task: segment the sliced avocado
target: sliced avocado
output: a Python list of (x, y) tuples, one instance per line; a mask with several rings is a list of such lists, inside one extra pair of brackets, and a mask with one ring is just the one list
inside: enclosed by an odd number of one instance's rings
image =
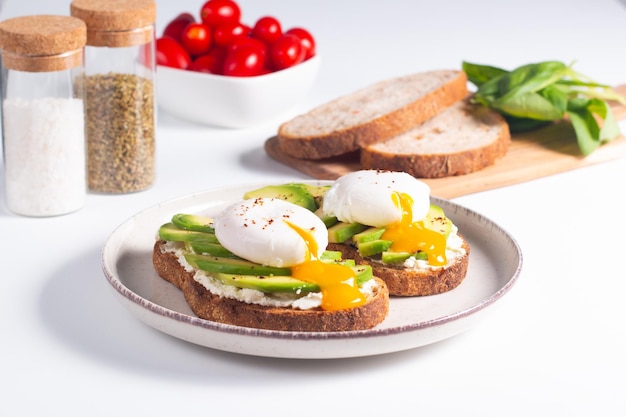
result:
[(213, 219), (206, 217), (197, 215), (187, 214), (182, 213), (180, 214), (175, 214), (172, 218), (171, 222), (176, 226), (182, 229), (186, 230), (202, 232), (209, 233), (214, 233), (213, 223)]
[(231, 258), (240, 258), (234, 254), (219, 243), (205, 242), (188, 242), (189, 246), (195, 253), (213, 255), (213, 256)]
[(388, 264), (401, 264), (414, 254), (407, 252), (399, 252), (383, 251), (381, 254), (381, 259), (383, 263)]
[[(302, 294), (310, 292), (319, 292), (320, 288), (317, 284), (300, 280), (289, 276), (274, 276), (252, 275), (225, 273), (212, 273), (212, 275), (226, 285), (231, 285), (240, 288), (246, 288), (258, 290), (265, 293), (278, 293), (289, 292), (298, 294)], [(371, 279), (373, 275), (371, 267), (367, 265), (360, 265), (352, 267), (356, 275), (357, 286)]]
[(353, 259), (346, 259), (339, 262), (337, 262), (341, 264), (341, 265), (353, 267), (356, 266), (356, 261)]
[(301, 186), (309, 192), (313, 197), (315, 201), (318, 208), (321, 207), (323, 200), (324, 196), (331, 186), (329, 185), (317, 185), (309, 184), (301, 183), (303, 184), (296, 183), (295, 185)]
[(392, 241), (379, 239), (378, 240), (374, 240), (366, 242), (361, 243), (357, 245), (358, 250), (361, 256), (371, 256), (376, 255), (388, 250), (392, 246)]
[(369, 227), (363, 231), (354, 235), (353, 237), (353, 241), (358, 244), (380, 239), (386, 230), (384, 227)]
[(215, 235), (214, 234), (182, 229), (176, 226), (172, 223), (166, 223), (160, 227), (158, 232), (159, 238), (168, 241), (190, 242), (213, 243), (219, 243)]
[(315, 211), (317, 209), (317, 205), (313, 196), (307, 189), (298, 184), (288, 183), (290, 184), (274, 185), (270, 185), (257, 189), (246, 192), (243, 197), (245, 199), (262, 198), (275, 198), (284, 200), (306, 208), (311, 211)]
[(318, 285), (296, 279), (290, 276), (262, 276), (235, 274), (218, 273), (211, 274), (225, 285), (231, 285), (240, 288), (246, 288), (253, 289), (267, 293), (278, 293), (285, 292), (300, 293), (317, 292), (320, 290)]
[(402, 263), (412, 256), (418, 260), (427, 260), (427, 252), (408, 253), (410, 252), (399, 252), (383, 251), (381, 254), (381, 259), (383, 263), (388, 264), (400, 264)]
[(351, 223), (339, 222), (334, 225), (328, 228), (328, 239), (330, 243), (342, 243), (349, 239), (356, 234), (365, 230), (368, 226), (358, 223)]
[(332, 216), (325, 214), (321, 208), (318, 208), (314, 213), (321, 219), (327, 228), (328, 228), (334, 225), (338, 222), (338, 219), (334, 216)]
[(425, 227), (429, 229), (437, 232), (444, 235), (447, 238), (450, 233), (452, 229), (452, 221), (446, 217), (444, 211), (438, 206), (431, 204), (428, 212), (424, 221)]
[[(355, 271), (356, 275), (357, 285), (360, 285), (368, 281), (373, 278), (373, 271), (371, 265), (355, 265), (350, 267)], [(353, 262), (355, 260), (350, 260)]]
[(342, 253), (339, 251), (333, 251), (325, 250), (320, 257), (320, 260), (325, 261), (341, 261), (342, 257)]
[(198, 254), (186, 254), (185, 258), (192, 266), (205, 271), (213, 273), (223, 273), (249, 275), (270, 276), (291, 276), (291, 268), (266, 266), (262, 265), (242, 259), (229, 258)]
[(428, 253), (423, 251), (419, 251), (419, 252), (413, 254), (413, 257), (417, 260), (428, 260)]

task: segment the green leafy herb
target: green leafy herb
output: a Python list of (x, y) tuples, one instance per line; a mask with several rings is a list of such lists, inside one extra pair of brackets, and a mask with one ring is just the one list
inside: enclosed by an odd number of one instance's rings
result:
[(597, 83), (575, 71), (569, 66), (557, 61), (546, 61), (521, 66), (511, 71), (491, 66), (463, 62), (463, 68), (469, 79), (478, 89), (472, 96), (472, 102), (492, 108), (501, 113), (507, 121), (512, 132), (526, 131), (568, 117), (575, 131), (579, 148), (584, 155), (589, 155), (602, 144), (614, 139), (620, 135), (620, 130), (607, 101), (616, 101), (626, 106), (626, 97), (620, 95), (607, 85)]

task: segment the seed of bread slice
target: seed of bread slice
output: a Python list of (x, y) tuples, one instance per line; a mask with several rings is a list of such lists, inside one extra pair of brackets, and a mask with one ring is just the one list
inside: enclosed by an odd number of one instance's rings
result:
[(254, 304), (249, 304), (232, 299), (215, 295), (194, 279), (193, 272), (186, 271), (179, 262), (175, 254), (163, 249), (165, 242), (160, 240), (155, 243), (153, 250), (153, 265), (159, 276), (181, 289), (188, 304), (197, 316), (204, 319), (238, 326), (272, 330), (310, 332), (333, 332), (370, 329), (380, 323), (386, 318), (389, 308), (389, 296), (387, 288), (382, 280), (375, 278), (379, 284), (376, 292), (364, 305), (350, 309), (331, 311), (326, 311), (319, 308), (307, 310), (263, 306)]
[(426, 120), (431, 118), (467, 95), (467, 75), (461, 70), (437, 70), (418, 73), (382, 81), (319, 106), (282, 124), (278, 129), (277, 140), (281, 151), (287, 155), (303, 159), (320, 159), (349, 153), (367, 145), (391, 138)]
[(360, 161), (363, 168), (402, 171), (419, 178), (438, 178), (466, 174), (483, 169), (493, 164), (507, 152), (511, 139), (508, 125), (502, 116), (495, 111), (486, 107), (472, 104), (466, 99), (456, 103), (435, 117), (389, 140), (364, 147), (360, 152)]
[(352, 245), (346, 244), (331, 243), (327, 249), (331, 250), (340, 251), (344, 257), (349, 257), (353, 259), (359, 264), (370, 264), (375, 275), (386, 282), (390, 296), (425, 296), (443, 293), (451, 290), (459, 286), (466, 276), (469, 263), (470, 246), (460, 234), (459, 236), (463, 241), (464, 255), (455, 259), (453, 263), (444, 268), (432, 269), (421, 269), (398, 266), (385, 265), (381, 262), (363, 257), (359, 254), (357, 248)]

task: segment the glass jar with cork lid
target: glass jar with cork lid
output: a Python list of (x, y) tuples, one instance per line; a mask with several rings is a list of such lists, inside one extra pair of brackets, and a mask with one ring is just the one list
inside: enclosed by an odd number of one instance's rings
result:
[(155, 139), (156, 107), (154, 86), (155, 74), (155, 34), (156, 6), (154, 0), (73, 0), (70, 6), (71, 15), (84, 21), (87, 27), (87, 44), (85, 50), (85, 89), (88, 181), (89, 191), (105, 193), (126, 193), (140, 191), (148, 188), (153, 184), (155, 173)]
[(9, 210), (17, 214), (36, 217), (54, 216), (70, 213), (83, 207), (87, 196), (84, 115), (84, 50), (86, 39), (86, 27), (83, 21), (69, 16), (36, 15), (11, 18), (0, 23), (0, 45), (2, 60), (2, 123), (4, 158), (6, 203)]

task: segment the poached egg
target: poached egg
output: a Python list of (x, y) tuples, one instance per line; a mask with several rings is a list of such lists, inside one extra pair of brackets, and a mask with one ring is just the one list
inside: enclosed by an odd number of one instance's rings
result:
[[(240, 257), (259, 264), (277, 267), (291, 267), (302, 263), (309, 257), (319, 258), (328, 244), (328, 235), (323, 221), (312, 212), (300, 206), (279, 199), (267, 198), (254, 198), (235, 203), (220, 212), (214, 219), (215, 234), (218, 240), (224, 247)], [(310, 248), (301, 233), (305, 233), (315, 248)]]
[(402, 221), (403, 208), (391, 198), (395, 193), (407, 195), (412, 200), (409, 207), (412, 212), (411, 222), (423, 220), (426, 216), (430, 207), (430, 187), (425, 183), (404, 172), (379, 171), (375, 170), (360, 170), (345, 175), (337, 179), (324, 196), (322, 211), (327, 215), (336, 217), (340, 221), (350, 223), (356, 222), (370, 226), (381, 227)]
[(215, 236), (224, 247), (240, 257), (259, 264), (281, 267), (290, 267), (294, 278), (317, 284), (321, 288), (322, 298), (322, 310), (335, 310), (354, 307), (365, 304), (366, 298), (357, 287), (356, 274), (350, 267), (338, 264), (324, 262), (320, 259), (328, 244), (328, 232), (322, 220), (312, 212), (303, 207), (279, 199), (269, 198), (254, 198), (235, 203), (222, 210), (214, 219)]
[(390, 251), (412, 253), (426, 252), (429, 264), (436, 266), (444, 266), (447, 262), (446, 249), (447, 243), (444, 235), (427, 228), (423, 221), (430, 210), (430, 187), (425, 183), (404, 172), (369, 170), (359, 170), (338, 178), (325, 195), (322, 208), (324, 214), (337, 217), (339, 221), (350, 223), (355, 222), (370, 226), (386, 228), (380, 239), (392, 241)]

